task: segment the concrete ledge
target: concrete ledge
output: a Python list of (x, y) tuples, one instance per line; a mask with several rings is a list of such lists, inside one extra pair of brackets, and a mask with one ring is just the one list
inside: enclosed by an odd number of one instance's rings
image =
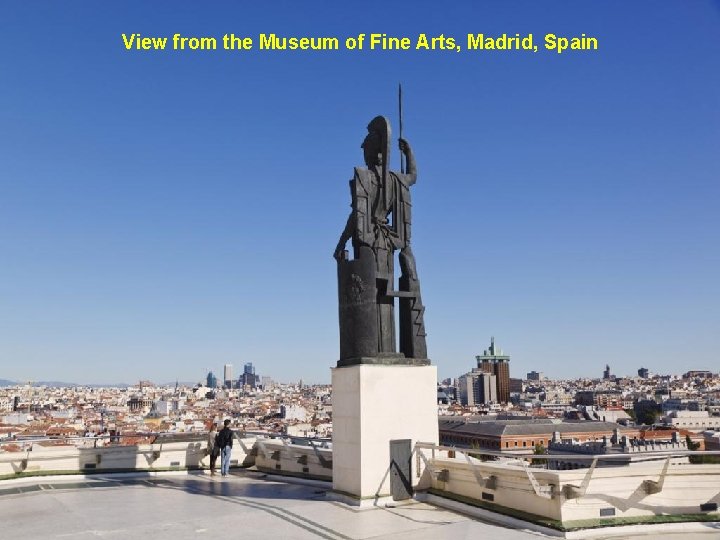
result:
[(631, 535), (634, 536), (647, 535), (648, 538), (660, 538), (669, 534), (712, 534), (714, 538), (719, 534), (718, 527), (706, 522), (687, 522), (685, 523), (643, 524), (635, 525), (627, 525), (615, 526), (569, 531), (565, 532), (564, 537), (568, 539), (575, 540), (595, 538), (601, 538), (605, 539), (617, 537), (620, 538), (626, 538)]
[(162, 474), (202, 474), (205, 472), (209, 473), (209, 469), (173, 467), (171, 468), (143, 469), (103, 469), (88, 471), (57, 470), (35, 471), (19, 473), (9, 476), (0, 477), (0, 486), (6, 485), (18, 481), (42, 481), (46, 479), (53, 479), (55, 480), (63, 478), (70, 480), (77, 479), (91, 479), (108, 475), (119, 476), (123, 475), (130, 476), (144, 477)]
[(303, 479), (311, 481), (323, 481), (332, 483), (332, 476), (321, 476), (308, 473), (301, 473), (279, 469), (272, 469), (262, 466), (256, 466), (256, 470), (265, 474), (275, 476), (279, 478), (282, 477), (299, 479)]
[[(209, 470), (170, 470), (166, 471), (144, 471), (122, 472), (99, 472), (90, 474), (76, 473), (78, 474), (36, 475), (0, 481), (0, 490), (5, 487), (18, 487), (42, 484), (72, 484), (81, 481), (90, 483), (95, 482), (100, 482), (110, 479), (122, 480), (127, 479), (138, 479), (162, 477), (193, 476), (210, 476)], [(241, 470), (258, 480), (265, 480), (290, 484), (303, 485), (320, 489), (332, 490), (332, 482), (326, 481), (300, 478), (292, 476), (276, 475), (254, 470), (242, 469)]]
[(353, 507), (358, 510), (366, 510), (376, 508), (393, 508), (399, 506), (403, 506), (416, 503), (416, 499), (410, 499), (399, 501), (393, 500), (392, 496), (378, 496), (359, 498), (350, 494), (334, 490), (327, 492), (326, 496), (328, 500), (342, 503)]
[(415, 495), (416, 500), (452, 510), (467, 515), (492, 523), (515, 529), (535, 532), (554, 537), (566, 537), (563, 531), (502, 514), (463, 502), (457, 500), (444, 497), (427, 492), (420, 492)]
[[(321, 482), (330, 484), (332, 488), (332, 476), (323, 476), (307, 473), (301, 473), (293, 471), (285, 471), (281, 469), (269, 469), (266, 467), (258, 467), (256, 464), (255, 470), (264, 474), (278, 478), (284, 478), (298, 480), (305, 480), (309, 482)], [(294, 483), (300, 483), (299, 481)]]
[[(694, 533), (718, 535), (720, 530), (720, 516), (708, 515), (706, 521), (691, 521), (693, 516), (688, 516), (689, 521), (681, 522), (664, 521), (660, 523), (646, 523), (624, 524), (600, 523), (581, 528), (571, 522), (564, 524), (558, 523), (556, 528), (529, 521), (477, 506), (475, 504), (426, 492), (416, 493), (416, 500), (452, 510), (486, 521), (515, 529), (531, 531), (554, 537), (573, 539), (626, 537), (630, 535), (648, 535), (648, 537), (657, 537), (666, 534), (686, 534)], [(657, 519), (673, 519), (674, 516), (657, 516)], [(697, 519), (704, 516), (698, 514)]]
[(257, 472), (251, 470), (247, 473), (255, 473), (255, 477), (259, 479), (265, 479), (271, 481), (281, 482), (291, 484), (303, 485), (327, 490), (328, 491), (332, 490), (332, 481), (327, 481), (309, 478), (304, 478), (292, 475), (282, 475), (274, 473), (269, 473), (258, 470)]
[(78, 482), (85, 482), (90, 483), (111, 480), (139, 479), (174, 476), (183, 476), (203, 474), (203, 471), (169, 470), (167, 471), (148, 471), (126, 472), (110, 472), (87, 474), (55, 474), (28, 476), (0, 481), (0, 491), (6, 488), (21, 487), (44, 484), (55, 484), (59, 485), (68, 484), (74, 484)]

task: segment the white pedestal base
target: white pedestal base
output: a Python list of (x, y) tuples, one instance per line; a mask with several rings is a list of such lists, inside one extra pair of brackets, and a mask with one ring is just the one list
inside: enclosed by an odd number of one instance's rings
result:
[[(390, 439), (411, 439), (413, 447), (416, 442), (438, 443), (437, 386), (437, 366), (363, 365), (332, 368), (333, 446), (333, 490), (358, 501), (379, 500), (390, 495)], [(413, 483), (417, 482), (416, 473), (413, 469)]]

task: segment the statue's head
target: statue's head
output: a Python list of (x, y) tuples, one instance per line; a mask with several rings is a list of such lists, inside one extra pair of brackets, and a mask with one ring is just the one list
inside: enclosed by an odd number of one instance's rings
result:
[(364, 156), (365, 164), (369, 167), (382, 164), (382, 142), (377, 133), (370, 132), (365, 138), (361, 146), (364, 152)]
[(377, 116), (367, 125), (368, 133), (361, 146), (364, 151), (364, 156), (365, 162), (368, 167), (375, 166), (383, 166), (388, 163), (389, 156), (390, 126), (386, 118), (382, 116)]

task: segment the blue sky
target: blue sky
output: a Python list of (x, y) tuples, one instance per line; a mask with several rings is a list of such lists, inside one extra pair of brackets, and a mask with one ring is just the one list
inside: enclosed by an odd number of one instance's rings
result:
[[(457, 376), (470, 369), (492, 336), (511, 357), (511, 377), (536, 369), (552, 377), (599, 376), (607, 362), (617, 375), (633, 374), (641, 365), (661, 374), (717, 368), (720, 345), (720, 2), (589, 2), (483, 1), (391, 3), (302, 2), (46, 2), (4, 2), (0, 26), (0, 378), (104, 383), (201, 379), (207, 370), (253, 362), (258, 373), (283, 381), (327, 382), (338, 355), (336, 269), (331, 255), (350, 209), (348, 183), (354, 166), (362, 164), (361, 144), (367, 122), (376, 114), (387, 114), (397, 131), (397, 83), (404, 85), (404, 133), (415, 149), (420, 174), (414, 193), (414, 246), (425, 304), (429, 354), (441, 377)], [(419, 34), (455, 36), (463, 44), (468, 33), (532, 33), (541, 45), (545, 34), (596, 36), (598, 52), (386, 51), (126, 51), (120, 35), (169, 36), (177, 32), (187, 36), (260, 35), (345, 37), (375, 32), (414, 37)]]

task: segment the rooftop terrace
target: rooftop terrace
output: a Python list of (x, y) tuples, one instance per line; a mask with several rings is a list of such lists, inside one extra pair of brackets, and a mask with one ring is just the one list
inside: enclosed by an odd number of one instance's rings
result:
[[(336, 501), (341, 496), (332, 492), (332, 448), (256, 437), (237, 439), (233, 454), (233, 473), (227, 478), (208, 476), (204, 444), (193, 437), (187, 440), (158, 439), (154, 444), (89, 448), (29, 446), (19, 451), (0, 453), (0, 514), (4, 531), (11, 531), (12, 537), (33, 538), (135, 537), (146, 532), (154, 538), (192, 538), (229, 533), (247, 538), (448, 538), (470, 538), (482, 534), (494, 539), (563, 536), (567, 538), (699, 538), (720, 538), (717, 504), (720, 500), (720, 464), (690, 464), (688, 458), (699, 452), (654, 452), (658, 460), (615, 467), (601, 467), (605, 455), (509, 457), (417, 442), (414, 454), (415, 499), (408, 504), (378, 499), (365, 510)], [(570, 458), (587, 461), (588, 469), (551, 471), (533, 462), (544, 457), (553, 460)]]
[(532, 534), (483, 523), (453, 512), (422, 503), (361, 511), (327, 499), (328, 484), (301, 485), (263, 478), (263, 474), (236, 470), (227, 478), (209, 476), (205, 474), (166, 474), (158, 476), (113, 475), (83, 479), (54, 478), (9, 484), (4, 481), (0, 493), (4, 529), (19, 538), (146, 538), (179, 540), (186, 538), (265, 538), (330, 539), (401, 538), (426, 539), (480, 537), (488, 534), (496, 540), (534, 538)]
[[(27, 539), (54, 538), (145, 538), (181, 540), (187, 538), (214, 538), (365, 539), (374, 538), (427, 540), (474, 538), (491, 538), (495, 540), (520, 540), (547, 537), (540, 533), (510, 528), (420, 502), (402, 505), (361, 510), (331, 500), (328, 496), (330, 484), (319, 482), (299, 484), (251, 471), (235, 470), (228, 478), (212, 477), (201, 472), (188, 474), (183, 472), (154, 474), (95, 475), (91, 477), (58, 477), (32, 478), (4, 481), (0, 487), (0, 507), (3, 518), (3, 531), (9, 531), (12, 537)], [(685, 530), (673, 532), (667, 525), (664, 533), (655, 527), (645, 530), (650, 536), (624, 531), (620, 537), (629, 539), (657, 537), (672, 540), (707, 540), (720, 536), (717, 524), (684, 524)], [(603, 529), (600, 538), (614, 537), (612, 530)]]

